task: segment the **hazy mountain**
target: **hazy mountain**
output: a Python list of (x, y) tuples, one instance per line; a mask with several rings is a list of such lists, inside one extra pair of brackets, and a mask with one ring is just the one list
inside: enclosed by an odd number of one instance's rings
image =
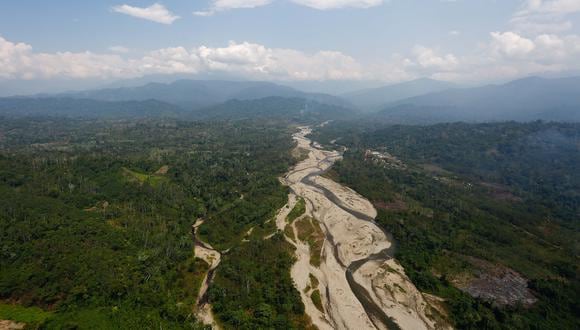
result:
[(33, 98), (12, 97), (8, 98), (0, 98), (0, 115), (5, 116), (34, 116), (88, 118), (130, 118), (153, 117), (174, 117), (183, 115), (183, 110), (177, 106), (155, 100), (135, 101), (120, 101), (116, 102), (66, 98)]
[(195, 110), (185, 110), (179, 106), (156, 100), (134, 101), (103, 101), (88, 99), (81, 99), (56, 97), (52, 98), (46, 97), (10, 97), (8, 98), (0, 98), (0, 116), (17, 117), (31, 116), (50, 117), (93, 118), (105, 119), (124, 118), (166, 117), (203, 120), (208, 119), (230, 119), (234, 120), (258, 118), (298, 119), (322, 121), (332, 119), (347, 118), (356, 115), (353, 109), (299, 98), (270, 97), (247, 100), (234, 99), (218, 104)]
[(361, 90), (341, 95), (341, 96), (356, 106), (364, 110), (379, 110), (388, 104), (404, 99), (420, 95), (447, 90), (456, 86), (451, 83), (424, 78), (402, 83), (380, 87)]
[(455, 89), (408, 98), (384, 109), (376, 116), (394, 122), (415, 123), (425, 123), (459, 121), (496, 121), (511, 120), (522, 121), (541, 120), (564, 121), (580, 121), (580, 77), (548, 79), (532, 77), (514, 81), (501, 85), (491, 85), (475, 88)]
[(134, 87), (113, 88), (63, 94), (68, 97), (99, 100), (104, 101), (133, 101), (154, 99), (180, 106), (186, 109), (197, 109), (222, 103), (228, 100), (235, 99), (245, 100), (250, 99), (256, 99), (273, 96), (301, 98), (329, 104), (348, 106), (347, 102), (337, 97), (325, 94), (318, 94), (302, 92), (289, 87), (266, 82), (231, 81), (212, 80), (180, 80), (170, 83), (150, 83), (142, 86)]
[(224, 103), (193, 112), (192, 116), (199, 119), (245, 119), (258, 118), (308, 119), (319, 121), (334, 119), (353, 117), (357, 114), (351, 109), (339, 106), (326, 104), (298, 98), (267, 97), (262, 99), (242, 100), (236, 99), (228, 101)]

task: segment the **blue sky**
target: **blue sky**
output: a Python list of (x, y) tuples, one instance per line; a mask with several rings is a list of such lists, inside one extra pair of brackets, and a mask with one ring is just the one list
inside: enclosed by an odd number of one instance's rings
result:
[(395, 82), (423, 77), (462, 82), (505, 80), (533, 74), (552, 74), (578, 70), (580, 54), (580, 0), (294, 0), (174, 0), (154, 1), (104, 0), (97, 1), (59, 0), (4, 0), (0, 6), (0, 80), (41, 80), (64, 79), (77, 80), (122, 79), (154, 74), (201, 74), (213, 72), (233, 74), (251, 79), (301, 81), (364, 80)]

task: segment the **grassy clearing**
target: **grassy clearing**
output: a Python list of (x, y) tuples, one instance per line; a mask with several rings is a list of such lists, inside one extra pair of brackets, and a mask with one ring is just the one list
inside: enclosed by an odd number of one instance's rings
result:
[(181, 286), (186, 290), (187, 294), (192, 300), (196, 298), (203, 280), (206, 274), (209, 269), (208, 263), (201, 259), (192, 256), (183, 266), (179, 268), (181, 275)]
[(286, 219), (288, 223), (291, 223), (296, 219), (304, 214), (306, 209), (305, 208), (305, 201), (304, 199), (300, 197), (292, 210), (288, 215)]
[(324, 312), (324, 311), (321, 299), (320, 293), (318, 289), (317, 289), (313, 291), (311, 295), (311, 299), (313, 303), (318, 310), (322, 312)]
[(309, 276), (312, 288), (318, 288), (319, 284), (319, 282), (317, 278), (312, 274), (309, 274)]
[[(264, 222), (258, 225), (253, 226), (250, 235), (247, 235), (246, 239), (250, 240), (261, 239), (265, 239), (263, 238), (271, 235), (277, 232), (277, 230), (276, 225), (274, 220), (269, 220), (271, 221)], [(250, 230), (250, 228), (247, 229)]]
[(125, 176), (131, 181), (136, 182), (142, 185), (146, 183), (153, 187), (157, 187), (163, 183), (168, 182), (168, 179), (161, 174), (148, 174), (142, 173), (123, 167), (122, 171)]
[(16, 305), (0, 303), (0, 319), (9, 320), (25, 323), (30, 326), (34, 327), (40, 325), (53, 316), (54, 315), (50, 312), (45, 311), (37, 307), (27, 307)]
[(289, 224), (285, 226), (284, 230), (284, 234), (293, 241), (296, 241), (295, 233), (293, 228), (291, 224)]
[(299, 162), (304, 160), (308, 158), (309, 152), (309, 150), (299, 147), (294, 148), (291, 153), (293, 158), (297, 161)]
[(320, 261), (322, 248), (324, 241), (324, 234), (321, 229), (318, 221), (309, 217), (306, 217), (296, 222), (296, 226), (298, 237), (300, 240), (308, 243), (310, 247), (310, 261), (311, 265), (318, 267), (320, 266), (321, 260)]

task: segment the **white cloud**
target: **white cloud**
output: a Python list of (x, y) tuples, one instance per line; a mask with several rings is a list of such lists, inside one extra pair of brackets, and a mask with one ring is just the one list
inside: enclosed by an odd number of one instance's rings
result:
[(412, 54), (415, 58), (414, 62), (415, 62), (422, 68), (429, 69), (433, 69), (439, 71), (448, 71), (452, 70), (458, 66), (459, 61), (454, 54), (439, 55), (438, 52), (433, 49), (419, 45), (417, 45), (412, 49)]
[(394, 82), (427, 76), (443, 80), (474, 81), (517, 78), (524, 75), (580, 69), (580, 36), (570, 35), (542, 34), (532, 38), (527, 38), (513, 31), (491, 33), (489, 39), (480, 49), (468, 55), (458, 55), (432, 47), (417, 45), (402, 55), (396, 54), (383, 61), (362, 63), (342, 52), (326, 50), (308, 52), (285, 48), (271, 48), (260, 44), (248, 42), (231, 42), (221, 47), (200, 46), (191, 48), (177, 47), (158, 49), (137, 56), (134, 50), (128, 53), (114, 47), (109, 54), (98, 54), (90, 52), (62, 52), (50, 53), (36, 52), (29, 44), (12, 42), (0, 37), (0, 79), (46, 79), (59, 78), (82, 79), (117, 79), (137, 77), (151, 74), (200, 73), (223, 72), (260, 80), (377, 80)]
[(117, 55), (98, 55), (90, 52), (74, 53), (68, 52), (46, 53), (34, 53), (31, 46), (23, 43), (13, 43), (5, 39), (0, 36), (0, 78), (7, 78), (25, 79), (46, 78), (51, 78), (57, 76), (73, 78), (106, 77), (121, 77), (126, 69), (124, 61)]
[(242, 73), (251, 77), (302, 80), (324, 80), (361, 79), (361, 65), (351, 57), (335, 51), (320, 51), (310, 54), (291, 49), (275, 48), (268, 48), (262, 45), (247, 42), (241, 43), (230, 42), (229, 46), (220, 48), (198, 47), (197, 53), (207, 71), (221, 71)]
[(214, 48), (205, 46), (189, 49), (182, 47), (167, 48), (151, 51), (141, 57), (125, 58), (118, 54), (96, 54), (89, 52), (73, 53), (69, 52), (47, 53), (35, 53), (31, 46), (23, 43), (14, 43), (0, 37), (0, 78), (11, 79), (88, 78), (126, 78), (152, 74), (194, 73), (218, 71), (241, 74), (249, 78), (292, 80), (318, 80), (359, 79), (363, 77), (361, 65), (351, 57), (335, 51), (321, 51), (309, 53), (291, 49), (271, 48), (258, 44), (246, 42), (241, 43), (231, 42), (226, 46)]
[(562, 37), (555, 35), (544, 34), (536, 37), (534, 41), (536, 45), (536, 51), (533, 55), (533, 59), (546, 63), (558, 63), (564, 65), (572, 65), (577, 63), (577, 59), (580, 54), (580, 36), (572, 35)]
[(521, 36), (513, 32), (509, 31), (504, 33), (498, 32), (492, 32), (491, 35), (492, 38), (491, 49), (495, 54), (500, 54), (509, 57), (519, 57), (524, 56), (528, 54), (534, 50), (535, 46), (534, 42)]
[(223, 11), (234, 9), (244, 9), (265, 6), (271, 3), (271, 0), (213, 0), (213, 3), (210, 9), (206, 11), (197, 11), (192, 14), (199, 16), (210, 16), (218, 12)]
[(136, 7), (125, 4), (117, 6), (112, 7), (112, 10), (115, 12), (124, 14), (152, 21), (163, 24), (171, 24), (180, 17), (173, 14), (166, 8), (160, 4), (156, 3), (148, 7)]
[(580, 0), (525, 0), (521, 8), (512, 17), (511, 22), (516, 31), (525, 34), (556, 33), (566, 31), (571, 29), (573, 25), (571, 21), (565, 19), (569, 15), (580, 12)]
[(580, 12), (580, 1), (576, 0), (526, 0), (523, 7), (515, 16), (522, 16), (539, 13), (544, 14), (569, 14), (577, 12)]
[(543, 34), (533, 38), (526, 38), (512, 31), (506, 32), (495, 32), (490, 35), (490, 41), (481, 48), (479, 52), (461, 57), (459, 66), (452, 71), (436, 73), (433, 77), (446, 80), (479, 81), (505, 79), (512, 79), (524, 76), (568, 71), (580, 69), (580, 63), (576, 60), (580, 55), (580, 37), (575, 35), (559, 36), (552, 34)]
[(491, 34), (492, 40), (489, 46), (492, 56), (499, 58), (506, 58), (510, 60), (532, 61), (555, 64), (573, 64), (577, 62), (576, 58), (580, 53), (580, 37), (575, 35), (561, 36), (553, 34), (542, 34), (532, 39), (525, 38), (513, 32), (509, 31), (503, 33), (495, 32)]
[(292, 0), (294, 3), (316, 9), (320, 10), (324, 10), (344, 8), (367, 8), (379, 6), (383, 3), (383, 0)]

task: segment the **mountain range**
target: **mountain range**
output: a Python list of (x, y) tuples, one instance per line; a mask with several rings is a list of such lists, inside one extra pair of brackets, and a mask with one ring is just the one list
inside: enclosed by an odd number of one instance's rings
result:
[(362, 110), (373, 111), (377, 111), (386, 105), (394, 102), (413, 97), (430, 93), (444, 91), (456, 87), (454, 84), (446, 82), (425, 78), (376, 88), (364, 89), (340, 95), (344, 98)]
[(91, 99), (103, 101), (142, 101), (150, 99), (154, 99), (179, 106), (187, 110), (192, 110), (215, 105), (234, 99), (243, 100), (248, 100), (272, 97), (298, 98), (328, 104), (344, 106), (350, 106), (348, 102), (338, 97), (327, 94), (303, 92), (289, 87), (268, 82), (252, 81), (195, 80), (178, 80), (171, 83), (149, 83), (142, 86), (103, 89), (66, 93), (59, 95), (65, 97), (83, 99)]
[(513, 81), (505, 84), (470, 88), (457, 88), (413, 97), (397, 101), (384, 107), (375, 117), (398, 123), (424, 123), (461, 121), (472, 122), (501, 121), (509, 120), (520, 121), (544, 120), (551, 121), (580, 121), (580, 77), (550, 79), (531, 77)]
[[(398, 124), (423, 124), (460, 121), (477, 122), (514, 120), (519, 121), (545, 120), (550, 121), (580, 121), (580, 77), (550, 79), (530, 77), (503, 84), (469, 88), (460, 88), (450, 83), (427, 79), (422, 79), (389, 86), (361, 90), (340, 96), (318, 93), (310, 93), (268, 82), (211, 80), (180, 80), (170, 83), (149, 83), (141, 86), (100, 89), (29, 97), (16, 97), (0, 98), (0, 115), (35, 115), (119, 118), (124, 117), (145, 117), (226, 118), (268, 117), (284, 114), (289, 117), (307, 113), (324, 119), (343, 119), (361, 115), (365, 119)], [(266, 99), (262, 102), (251, 102)]]

